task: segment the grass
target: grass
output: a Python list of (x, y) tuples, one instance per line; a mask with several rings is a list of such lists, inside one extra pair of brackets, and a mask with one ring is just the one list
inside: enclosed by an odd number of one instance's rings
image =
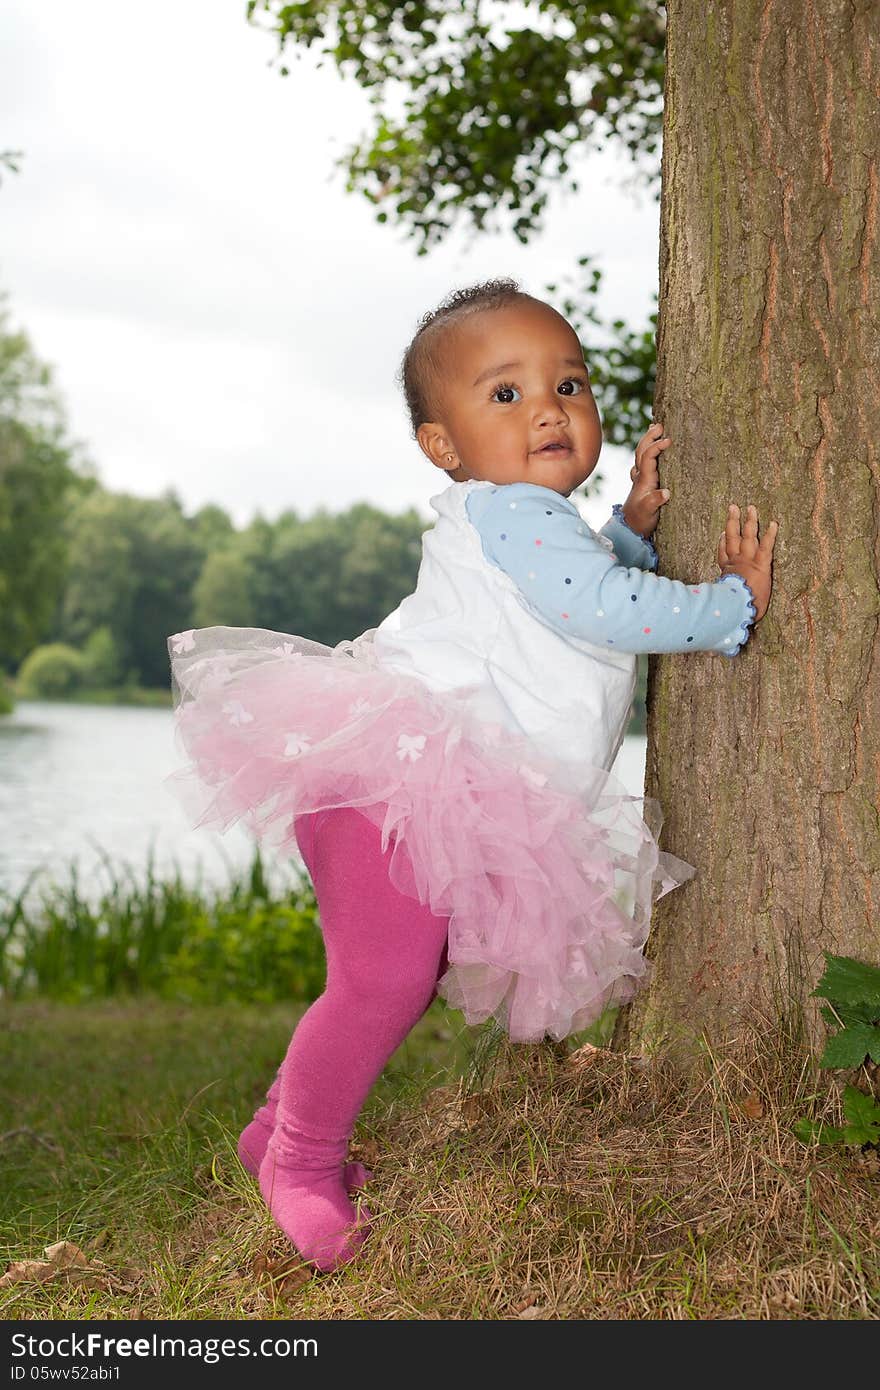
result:
[(115, 706), (130, 706), (164, 708), (172, 708), (172, 699), (170, 685), (157, 688), (126, 685), (114, 687), (73, 690), (57, 696), (25, 689), (12, 683), (7, 687), (5, 705), (3, 701), (4, 692), (0, 689), (0, 714), (11, 713), (16, 701), (32, 701), (58, 703), (70, 703)]
[(76, 865), (69, 867), (67, 881), (41, 884), (37, 893), (30, 879), (16, 895), (0, 889), (0, 998), (19, 999), (37, 996), (73, 1002), (147, 992), (183, 1002), (218, 1003), (229, 998), (262, 1001), (317, 998), (324, 986), (325, 964), (314, 891), (307, 873), (291, 862), (291, 885), (275, 890), (268, 884), (258, 848), (248, 869), (231, 871), (225, 886), (194, 885), (179, 871), (157, 877), (152, 851), (142, 875), (102, 854), (101, 870), (83, 888)]
[(2, 1120), (3, 1226), (11, 1260), (40, 1259), (45, 1246), (67, 1239), (81, 1248), (88, 1263), (41, 1284), (33, 1280), (0, 1287), (0, 1318), (10, 1318), (621, 1319), (872, 1319), (880, 1315), (880, 1187), (876, 1152), (803, 1146), (790, 1132), (798, 1117), (836, 1118), (837, 1096), (784, 1024), (761, 1019), (723, 1055), (704, 1048), (701, 1068), (687, 1080), (662, 1064), (578, 1044), (515, 1046), (488, 1030), (469, 1030), (438, 1002), (394, 1057), (359, 1118), (351, 1148), (375, 1173), (365, 1195), (375, 1224), (359, 1257), (335, 1275), (312, 1275), (280, 1235), (235, 1156), (234, 1139), (268, 1085), (297, 1013), (282, 1006), (185, 1007), (162, 1001), (105, 1002), (86, 1007), (40, 1002), (6, 1003), (0, 1012), (10, 1114)]
[[(41, 1001), (0, 1005), (0, 1069), (5, 1077), (0, 1112), (0, 1242), (7, 1260), (40, 1259), (45, 1247), (67, 1239), (106, 1266), (102, 1289), (58, 1283), (17, 1285), (0, 1289), (0, 1318), (131, 1316), (137, 1307), (159, 1317), (210, 1317), (217, 1312), (217, 1289), (191, 1266), (201, 1232), (232, 1205), (258, 1218), (252, 1236), (267, 1225), (255, 1186), (238, 1164), (234, 1142), (271, 1081), (304, 1006), (183, 1006), (146, 999), (131, 1002), (103, 1001), (84, 1007)], [(425, 1085), (448, 1077), (465, 1054), (437, 1003), (390, 1062), (361, 1116), (361, 1142), (368, 1138), (379, 1115), (394, 1113)], [(89, 1286), (103, 1281), (94, 1269)]]

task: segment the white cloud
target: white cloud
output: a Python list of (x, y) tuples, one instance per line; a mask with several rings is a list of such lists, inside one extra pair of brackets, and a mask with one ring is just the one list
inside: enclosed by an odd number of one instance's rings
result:
[[(632, 168), (621, 154), (607, 152), (584, 163), (579, 194), (553, 197), (545, 232), (526, 248), (508, 234), (471, 239), (460, 232), (428, 257), (418, 257), (402, 230), (378, 225), (366, 200), (346, 193), (332, 162), (370, 123), (366, 95), (306, 54), (284, 80), (269, 65), (275, 43), (245, 22), (243, 0), (154, 0), (148, 7), (103, 0), (76, 7), (60, 0), (6, 0), (1, 107), (5, 147), (25, 150), (23, 169), (0, 187), (4, 228), (0, 282), (10, 291), (14, 318), (29, 330), (39, 355), (54, 363), (76, 437), (83, 438), (107, 486), (153, 496), (173, 485), (189, 507), (216, 500), (241, 523), (258, 510), (270, 518), (291, 505), (303, 514), (365, 500), (395, 511), (411, 505), (433, 520), (427, 501), (444, 483), (412, 443), (394, 375), (419, 316), (455, 286), (497, 274), (514, 274), (533, 294), (570, 272), (579, 254), (592, 253), (605, 273), (601, 312), (642, 326), (656, 282), (658, 208), (648, 195), (620, 191)], [(610, 479), (602, 500), (585, 505), (590, 521), (600, 522), (628, 486), (629, 453), (608, 448), (598, 466)]]

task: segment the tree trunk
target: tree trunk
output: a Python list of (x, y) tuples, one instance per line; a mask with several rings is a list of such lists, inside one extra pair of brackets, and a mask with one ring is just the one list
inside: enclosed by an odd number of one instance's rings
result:
[(814, 1048), (825, 1031), (810, 994), (823, 968), (823, 949), (877, 963), (880, 953), (880, 278), (878, 271), (878, 202), (880, 191), (880, 12), (874, 0), (808, 0), (795, 6), (767, 0), (669, 0), (662, 174), (658, 368), (655, 414), (674, 442), (661, 458), (661, 481), (672, 493), (655, 536), (662, 573), (696, 582), (717, 577), (717, 547), (730, 501), (757, 506), (761, 530), (778, 519), (770, 608), (736, 658), (707, 653), (649, 658), (647, 791), (665, 811), (660, 845), (696, 865), (697, 876), (656, 905), (647, 952), (656, 965), (653, 984), (619, 1017), (614, 1042), (630, 1051), (661, 1049), (686, 1063), (698, 1053), (700, 1034), (722, 1046), (762, 1016), (798, 1018)]

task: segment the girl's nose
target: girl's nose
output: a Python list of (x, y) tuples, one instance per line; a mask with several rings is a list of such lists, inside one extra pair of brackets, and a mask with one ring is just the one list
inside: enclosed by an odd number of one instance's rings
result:
[(547, 425), (563, 424), (568, 422), (568, 417), (563, 400), (559, 395), (555, 394), (536, 404), (535, 420), (536, 424)]

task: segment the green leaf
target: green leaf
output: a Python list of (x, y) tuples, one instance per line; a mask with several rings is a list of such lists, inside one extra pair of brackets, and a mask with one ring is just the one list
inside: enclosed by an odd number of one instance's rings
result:
[(815, 1139), (821, 1143), (839, 1143), (844, 1141), (845, 1130), (809, 1119), (801, 1119), (791, 1127), (795, 1135), (805, 1143), (809, 1143)]
[(816, 1122), (803, 1118), (793, 1125), (792, 1129), (794, 1133), (802, 1142), (807, 1143), (811, 1142), (815, 1134), (817, 1127)]
[(867, 1095), (852, 1086), (847, 1086), (844, 1091), (843, 1102), (844, 1114), (848, 1122), (845, 1131), (845, 1142), (862, 1145), (867, 1143), (876, 1144), (880, 1141), (880, 1107), (872, 1096)]
[(845, 1028), (827, 1041), (824, 1052), (818, 1064), (824, 1068), (852, 1068), (860, 1066), (869, 1053), (874, 1056), (875, 1052), (880, 1052), (880, 1030), (869, 1023), (859, 1022)]
[[(611, 5), (537, 4), (540, 20), (533, 14), (506, 20), (505, 7), (498, 5), (491, 25), (479, 17), (479, 7), (452, 0), (374, 0), (300, 0), (259, 0), (247, 18), (278, 38), (278, 62), (315, 44), (324, 57), (357, 81), (375, 110), (373, 129), (344, 156), (356, 188), (368, 196), (375, 191), (374, 160), (379, 153), (392, 164), (407, 205), (395, 213), (426, 250), (441, 241), (462, 217), (478, 230), (486, 224), (503, 225), (525, 199), (525, 213), (512, 231), (524, 243), (538, 230), (549, 188), (577, 183), (571, 176), (572, 154), (613, 140), (642, 165), (642, 182), (658, 185), (666, 17), (644, 0), (617, 0)], [(402, 119), (390, 113), (403, 105)]]
[(880, 1009), (876, 1003), (862, 1003), (860, 1004), (840, 1004), (833, 1011), (845, 1025), (857, 1022), (876, 1023), (880, 1018)]
[(824, 997), (840, 1005), (875, 1005), (880, 1015), (880, 969), (848, 957), (835, 956), (825, 951), (826, 969), (813, 993), (814, 997)]

